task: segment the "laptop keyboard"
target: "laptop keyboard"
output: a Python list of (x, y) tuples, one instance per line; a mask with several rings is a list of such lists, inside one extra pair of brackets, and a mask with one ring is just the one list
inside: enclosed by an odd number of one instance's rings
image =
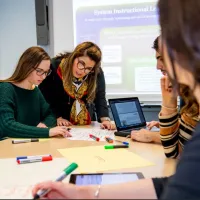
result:
[(147, 129), (146, 125), (145, 127), (132, 128), (132, 129), (123, 130), (123, 132), (127, 132), (128, 133), (134, 130)]

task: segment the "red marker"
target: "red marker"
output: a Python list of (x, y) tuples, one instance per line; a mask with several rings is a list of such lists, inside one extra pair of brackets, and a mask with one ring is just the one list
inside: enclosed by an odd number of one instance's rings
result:
[(48, 156), (44, 157), (36, 157), (24, 159), (21, 159), (17, 160), (18, 165), (19, 164), (23, 164), (37, 162), (51, 161), (52, 160), (52, 156)]
[(90, 138), (94, 139), (96, 141), (100, 141), (100, 138), (97, 137), (91, 134), (89, 134)]

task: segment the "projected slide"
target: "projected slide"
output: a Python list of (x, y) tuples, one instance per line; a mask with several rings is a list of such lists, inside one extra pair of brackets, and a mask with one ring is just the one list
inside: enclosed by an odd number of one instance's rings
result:
[[(140, 92), (155, 92), (160, 91), (160, 81), (161, 73), (156, 70), (155, 51), (151, 48), (154, 40), (159, 34), (158, 17), (156, 5), (157, 1), (138, 1), (134, 0), (125, 2), (126, 1), (112, 1), (103, 1), (97, 5), (97, 1), (86, 1), (78, 6), (75, 0), (76, 5), (74, 9), (75, 29), (76, 36), (75, 45), (84, 41), (92, 41), (96, 43), (101, 47), (103, 54), (103, 60), (102, 67), (104, 71), (107, 85), (107, 92), (123, 92), (127, 93)], [(88, 6), (86, 2), (90, 2)]]

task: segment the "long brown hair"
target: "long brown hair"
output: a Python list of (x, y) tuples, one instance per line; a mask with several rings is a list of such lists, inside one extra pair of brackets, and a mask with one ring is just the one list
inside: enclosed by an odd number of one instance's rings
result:
[(21, 56), (18, 62), (14, 72), (11, 77), (8, 78), (4, 80), (0, 80), (0, 82), (8, 82), (15, 83), (20, 82), (26, 79), (31, 72), (34, 71), (43, 60), (50, 60), (50, 59), (49, 55), (45, 52), (43, 48), (35, 46), (27, 49)]
[(82, 56), (87, 56), (96, 63), (92, 71), (94, 71), (92, 73), (88, 75), (88, 77), (86, 81), (88, 82), (88, 93), (87, 100), (89, 103), (93, 102), (94, 99), (96, 94), (96, 90), (97, 76), (100, 70), (101, 64), (101, 60), (102, 54), (100, 48), (95, 44), (91, 42), (83, 42), (76, 47), (73, 52), (69, 53), (61, 54), (56, 57), (61, 59), (66, 58), (63, 64), (64, 67), (63, 72), (63, 84), (65, 85), (69, 85), (71, 89), (72, 87), (73, 78), (72, 67), (75, 59)]
[[(170, 78), (175, 86), (180, 92), (183, 97), (186, 104), (183, 108), (182, 111), (192, 114), (194, 116), (199, 114), (199, 106), (196, 99), (194, 98), (193, 93), (196, 85), (200, 83), (200, 25), (200, 13), (199, 15), (200, 7), (200, 0), (159, 0), (158, 4), (160, 25), (161, 25), (162, 39), (166, 46), (171, 63), (173, 72), (173, 77), (175, 78), (170, 77)], [(193, 75), (194, 79), (194, 85), (192, 90), (185, 86), (184, 88), (179, 84), (177, 80), (177, 76), (174, 65), (175, 61), (182, 67)]]
[(181, 109), (180, 113), (182, 114), (184, 113), (191, 117), (198, 117), (199, 115), (199, 106), (198, 102), (197, 102), (195, 97), (194, 97), (192, 92), (190, 88), (188, 86), (181, 84), (180, 85), (180, 94), (184, 102), (184, 106)]
[(197, 83), (200, 84), (200, 25), (199, 27), (200, 21), (200, 0), (159, 0), (158, 6), (160, 18), (160, 22), (162, 34), (162, 39), (166, 45), (168, 53), (172, 66), (174, 78), (173, 79), (174, 83), (178, 86), (177, 77), (174, 66), (175, 61), (182, 67), (189, 72), (191, 72), (194, 78), (194, 85), (192, 90), (194, 90)]

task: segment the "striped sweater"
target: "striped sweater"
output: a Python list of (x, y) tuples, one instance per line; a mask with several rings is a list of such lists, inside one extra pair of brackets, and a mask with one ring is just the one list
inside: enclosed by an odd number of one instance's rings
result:
[(160, 136), (162, 144), (164, 148), (164, 150), (166, 157), (171, 158), (176, 158), (182, 151), (186, 142), (191, 138), (195, 127), (198, 121), (197, 117), (192, 118), (188, 116), (188, 115), (184, 113), (181, 115), (177, 112), (173, 114), (168, 116), (161, 116), (159, 113), (160, 129)]

